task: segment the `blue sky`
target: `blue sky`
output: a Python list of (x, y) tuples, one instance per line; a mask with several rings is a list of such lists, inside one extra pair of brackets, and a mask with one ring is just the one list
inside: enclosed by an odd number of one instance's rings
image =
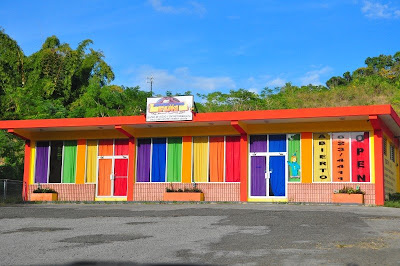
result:
[(195, 93), (205, 93), (243, 88), (258, 92), (267, 86), (271, 88), (290, 82), (296, 85), (323, 84), (333, 75), (341, 75), (346, 71), (352, 71), (364, 65), (366, 57), (382, 54), (393, 54), (400, 50), (400, 1), (382, 1), (376, 0), (360, 1), (321, 1), (275, 0), (249, 1), (223, 0), (213, 1), (187, 0), (178, 1), (156, 0), (130, 1), (117, 0), (111, 1), (73, 1), (32, 1), (0, 0), (0, 24), (11, 37), (16, 40), (27, 55), (39, 50), (46, 37), (53, 35), (75, 48), (80, 41), (90, 38), (94, 41), (93, 49), (104, 51), (106, 61), (112, 66), (116, 77), (113, 83), (118, 85), (133, 86), (139, 85), (144, 90), (150, 89), (145, 77), (154, 76), (154, 91), (161, 94), (167, 90), (175, 92), (191, 91)]

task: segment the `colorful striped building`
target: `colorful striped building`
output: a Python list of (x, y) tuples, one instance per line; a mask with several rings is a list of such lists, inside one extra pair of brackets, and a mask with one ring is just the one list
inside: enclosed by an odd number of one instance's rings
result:
[(203, 191), (206, 201), (278, 202), (331, 202), (333, 191), (348, 186), (361, 188), (365, 193), (365, 204), (382, 205), (389, 193), (400, 192), (399, 167), (399, 153), (400, 119), (390, 105), (302, 109), (207, 113), (194, 113), (192, 121), (158, 122), (146, 122), (146, 115), (117, 117), (0, 121), (0, 127), (25, 140), (24, 198), (29, 201), (31, 193), (39, 185), (56, 189), (60, 201), (161, 201), (166, 187), (182, 188), (195, 186)]

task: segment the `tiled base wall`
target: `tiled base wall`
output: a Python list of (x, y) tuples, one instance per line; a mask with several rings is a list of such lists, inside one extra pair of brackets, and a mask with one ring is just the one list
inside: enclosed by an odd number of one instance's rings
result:
[[(321, 183), (313, 183), (309, 184), (299, 183), (288, 183), (288, 201), (293, 202), (328, 203), (332, 202), (332, 194), (334, 190), (338, 190), (346, 186), (354, 187), (358, 186), (366, 193), (364, 199), (366, 204), (375, 205), (375, 184), (360, 184), (340, 183), (342, 184), (329, 183), (325, 184)], [(58, 201), (94, 201), (96, 184), (41, 184), (41, 188), (51, 188), (58, 192)], [(205, 201), (227, 201), (229, 202), (240, 201), (240, 183), (197, 183), (196, 186), (204, 192)], [(134, 183), (134, 201), (162, 201), (166, 187), (171, 187), (170, 183)], [(192, 184), (181, 184), (177, 183), (172, 185), (174, 189), (193, 188)], [(29, 185), (28, 201), (33, 191), (38, 185)]]
[[(205, 201), (240, 201), (240, 183), (197, 183), (196, 187), (202, 190), (204, 194)], [(134, 188), (134, 201), (163, 201), (163, 194), (167, 187), (171, 187), (170, 183), (135, 183)], [(172, 188), (176, 189), (193, 188), (192, 184), (184, 184), (174, 183)]]
[[(49, 188), (53, 189), (58, 192), (58, 201), (94, 201), (95, 197), (95, 192), (96, 184), (41, 184), (41, 188)], [(30, 200), (30, 196), (33, 191), (37, 188), (37, 185), (29, 185), (28, 201)]]
[(375, 184), (369, 184), (339, 183), (313, 183), (309, 184), (299, 183), (288, 183), (288, 202), (305, 202), (324, 203), (328, 203), (332, 202), (332, 195), (333, 191), (341, 189), (345, 186), (356, 188), (358, 185), (361, 190), (365, 192), (364, 200), (365, 204), (375, 204)]

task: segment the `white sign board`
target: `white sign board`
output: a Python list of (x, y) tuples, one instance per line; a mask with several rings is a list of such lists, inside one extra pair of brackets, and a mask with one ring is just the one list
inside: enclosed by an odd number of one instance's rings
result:
[(185, 121), (193, 119), (192, 109), (194, 100), (192, 96), (177, 96), (173, 97), (149, 98), (147, 98), (146, 122), (165, 121)]

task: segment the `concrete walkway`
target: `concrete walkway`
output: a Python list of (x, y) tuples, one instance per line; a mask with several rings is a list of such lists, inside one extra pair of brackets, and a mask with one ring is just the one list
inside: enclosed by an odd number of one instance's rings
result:
[(400, 265), (400, 209), (376, 207), (319, 205), (253, 204), (36, 204), (0, 207), (0, 265), (35, 264), (61, 265), (84, 262), (156, 264), (171, 263), (259, 265), (271, 264), (288, 265), (318, 265), (322, 264), (335, 265), (355, 264)]

